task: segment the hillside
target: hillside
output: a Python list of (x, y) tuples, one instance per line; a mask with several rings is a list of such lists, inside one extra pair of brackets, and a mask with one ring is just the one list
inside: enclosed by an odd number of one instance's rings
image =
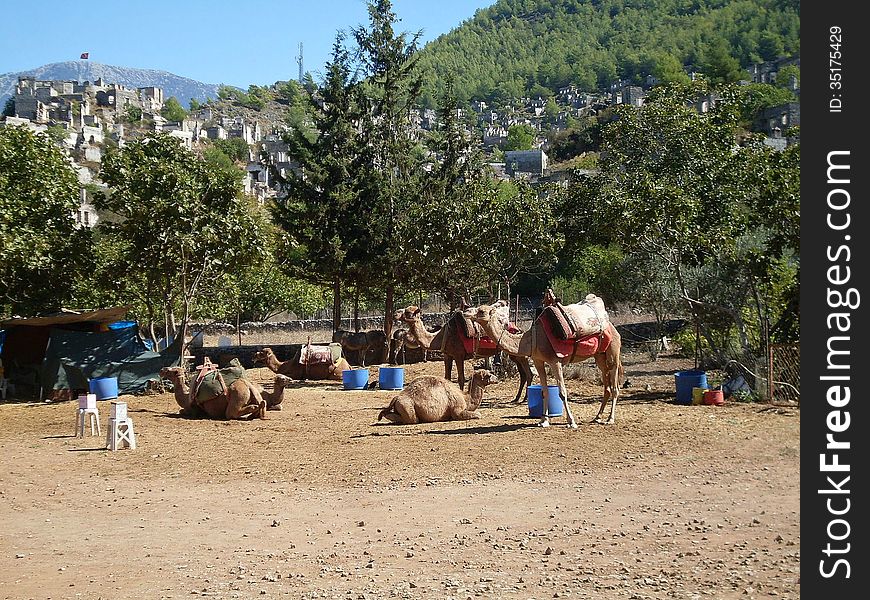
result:
[(101, 77), (106, 83), (117, 83), (130, 87), (158, 87), (163, 89), (165, 98), (175, 97), (183, 106), (187, 106), (192, 97), (203, 103), (206, 99), (217, 97), (218, 84), (208, 84), (173, 74), (165, 71), (114, 66), (85, 60), (47, 64), (31, 70), (0, 75), (0, 107), (4, 106), (8, 97), (13, 95), (19, 76), (31, 76), (43, 80), (54, 80), (93, 81)]
[(448, 79), (453, 79), (459, 100), (516, 98), (573, 84), (586, 91), (605, 90), (618, 78), (640, 81), (649, 73), (665, 79), (683, 76), (683, 66), (714, 74), (786, 55), (800, 54), (799, 0), (500, 0), (449, 32), (428, 43), (420, 54), (420, 65), (426, 76), (426, 102), (432, 104)]

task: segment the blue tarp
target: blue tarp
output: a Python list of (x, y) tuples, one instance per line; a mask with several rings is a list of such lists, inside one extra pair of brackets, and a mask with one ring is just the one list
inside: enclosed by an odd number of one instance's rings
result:
[(41, 384), (44, 396), (58, 389), (87, 390), (89, 379), (100, 377), (117, 377), (119, 394), (130, 394), (145, 391), (149, 380), (158, 379), (161, 367), (177, 364), (179, 358), (147, 350), (135, 326), (101, 332), (74, 331), (52, 328), (42, 365)]

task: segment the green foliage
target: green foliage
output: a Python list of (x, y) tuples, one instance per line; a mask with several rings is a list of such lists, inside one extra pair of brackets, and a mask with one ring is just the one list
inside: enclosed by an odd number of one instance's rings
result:
[(15, 117), (15, 102), (13, 97), (11, 97), (6, 100), (2, 114), (3, 117), (11, 116)]
[(161, 116), (168, 120), (166, 121), (178, 122), (182, 121), (186, 118), (187, 113), (175, 97), (170, 97), (164, 104), (164, 105), (160, 112)]
[(250, 85), (247, 92), (223, 84), (218, 87), (218, 98), (225, 101), (233, 102), (241, 106), (253, 109), (258, 111), (262, 110), (268, 101), (274, 99), (274, 95), (268, 87), (263, 87), (255, 85)]
[(102, 271), (94, 275), (104, 289), (114, 289), (134, 299), (145, 322), (179, 323), (182, 337), (191, 314), (197, 310), (197, 302), (205, 295), (220, 292), (215, 287), (221, 273), (242, 271), (263, 257), (265, 245), (262, 219), (256, 217), (251, 206), (241, 198), (237, 180), (230, 173), (210, 167), (168, 134), (157, 133), (132, 141), (119, 150), (107, 153), (103, 160), (101, 178), (111, 189), (110, 194), (94, 199), (97, 209), (115, 214), (115, 220), (102, 222), (98, 229), (113, 252), (105, 258)]
[(535, 131), (529, 124), (518, 124), (509, 126), (507, 140), (504, 147), (505, 150), (530, 150), (535, 140)]
[(190, 112), (195, 112), (201, 109), (203, 105), (195, 98), (190, 98), (189, 104), (189, 108)]
[(142, 119), (143, 113), (141, 108), (132, 105), (128, 105), (123, 112), (122, 119), (129, 123), (139, 123)]
[(796, 102), (797, 98), (790, 90), (768, 84), (753, 83), (739, 88), (740, 112), (742, 121), (748, 125), (752, 123), (760, 114), (765, 109), (791, 102)]
[(790, 89), (792, 77), (795, 80), (798, 88), (800, 87), (800, 68), (795, 65), (787, 65), (779, 70), (774, 84), (778, 87)]
[(241, 138), (235, 137), (230, 138), (210, 140), (208, 144), (222, 153), (227, 156), (230, 160), (241, 163), (245, 163), (249, 160), (250, 148), (248, 144)]
[(649, 0), (639, 3), (634, 0), (502, 0), (476, 12), (473, 18), (427, 45), (420, 55), (420, 70), (425, 74), (423, 96), (431, 107), (448, 78), (455, 77), (455, 93), (461, 104), (473, 98), (495, 101), (534, 95), (544, 88), (554, 91), (572, 83), (587, 91), (605, 90), (619, 78), (638, 81), (650, 73), (666, 83), (687, 83), (684, 67), (704, 65), (717, 80), (734, 81), (742, 70), (772, 54), (794, 55), (800, 52), (799, 3), (770, 0)]
[(23, 127), (7, 126), (0, 128), (0, 314), (30, 315), (65, 305), (70, 300), (73, 287), (77, 281), (85, 277), (91, 267), (90, 230), (76, 228), (72, 217), (79, 208), (79, 187), (77, 175), (63, 153), (48, 136), (34, 133)]
[(45, 134), (56, 144), (60, 144), (68, 137), (69, 131), (60, 125), (51, 125), (46, 128)]
[(713, 111), (700, 114), (690, 108), (692, 99), (709, 92), (702, 85), (659, 87), (640, 109), (618, 108), (619, 118), (605, 127), (600, 176), (579, 178), (570, 187), (561, 209), (566, 239), (583, 240), (572, 252), (586, 252), (582, 244), (618, 242), (630, 258), (648, 272), (655, 265), (672, 279), (655, 285), (673, 305), (680, 300), (699, 324), (706, 343), (714, 355), (741, 355), (758, 350), (758, 334), (766, 318), (775, 322), (796, 309), (789, 299), (795, 297), (798, 284), (796, 262), (799, 251), (799, 144), (777, 153), (754, 138), (736, 147), (735, 131), (743, 98), (738, 90), (726, 87), (718, 91), (720, 99)]
[(566, 303), (581, 302), (589, 292), (597, 294), (605, 300), (606, 305), (611, 305), (626, 298), (624, 283), (626, 274), (622, 269), (625, 258), (620, 248), (616, 245), (606, 246), (593, 244), (586, 247), (580, 252), (568, 256), (558, 270), (559, 276), (554, 279), (552, 286), (557, 295)]
[(547, 154), (555, 160), (560, 162), (587, 152), (597, 151), (600, 145), (601, 127), (599, 120), (595, 117), (588, 117), (580, 119), (574, 119), (566, 130), (550, 133), (550, 148)]

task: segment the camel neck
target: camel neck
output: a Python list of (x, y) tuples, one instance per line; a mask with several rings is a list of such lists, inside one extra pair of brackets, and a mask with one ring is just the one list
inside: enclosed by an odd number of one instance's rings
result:
[(470, 397), (469, 408), (475, 410), (479, 407), (482, 401), (484, 386), (482, 385), (479, 377), (473, 376), (471, 380), (469, 396)]
[(519, 354), (520, 341), (522, 336), (521, 334), (514, 334), (507, 331), (506, 326), (499, 321), (490, 319), (482, 323), (483, 328), (489, 337), (496, 342), (497, 346), (510, 354), (515, 355)]
[(280, 368), (282, 363), (280, 362), (274, 354), (269, 354), (267, 361), (267, 367), (272, 371), (277, 373)]
[(429, 332), (423, 325), (422, 319), (417, 318), (409, 324), (409, 331), (420, 346), (427, 350), (431, 348), (437, 334)]

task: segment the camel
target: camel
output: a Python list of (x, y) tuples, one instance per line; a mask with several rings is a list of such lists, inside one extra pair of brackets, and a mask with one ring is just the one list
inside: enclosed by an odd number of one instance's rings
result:
[(205, 416), (216, 419), (266, 418), (266, 410), (280, 410), (285, 386), (290, 382), (290, 378), (284, 375), (276, 375), (272, 392), (265, 391), (257, 384), (241, 376), (229, 385), (227, 391), (201, 404), (190, 401), (190, 390), (186, 381), (186, 370), (182, 367), (163, 367), (160, 372), (161, 377), (169, 380), (173, 384), (175, 400), (181, 408), (181, 414), (193, 417), (201, 417)]
[[(393, 341), (391, 351), (390, 364), (398, 364), (398, 359), (400, 352), (402, 356), (402, 363), (405, 363), (405, 349), (415, 350), (421, 347), (409, 333), (407, 329), (399, 329), (393, 330), (392, 337)], [(423, 348), (423, 362), (428, 361), (428, 350)]]
[(278, 360), (273, 350), (269, 347), (265, 347), (255, 353), (253, 359), (254, 364), (265, 366), (274, 372), (298, 380), (310, 379), (315, 380), (342, 380), (342, 371), (352, 369), (346, 358), (340, 357), (336, 363), (324, 362), (314, 363), (307, 365), (300, 363), (301, 349), (290, 359), (282, 362)]
[[(499, 350), (497, 346), (489, 347), (480, 347), (475, 339), (475, 347), (470, 351), (466, 348), (460, 328), (464, 326), (462, 313), (456, 311), (444, 326), (436, 332), (429, 332), (422, 323), (421, 309), (413, 304), (395, 313), (394, 320), (405, 323), (408, 327), (407, 339), (427, 350), (440, 351), (444, 357), (445, 365), (445, 379), (451, 379), (452, 365), (456, 361), (459, 386), (465, 388), (464, 361), (477, 357), (488, 358), (494, 356)], [(513, 355), (509, 357), (516, 363), (521, 380), (513, 403), (518, 403), (524, 391), (533, 379), (527, 356)]]
[[(376, 355), (382, 357), (383, 353), (386, 348), (386, 335), (384, 331), (380, 330), (372, 330), (361, 332), (352, 332), (344, 330), (338, 330), (333, 333), (332, 340), (334, 342), (340, 343), (344, 352), (353, 351), (357, 353), (357, 360), (360, 364), (360, 366), (365, 367), (365, 360), (367, 352), (371, 349), (375, 350)], [(382, 354), (377, 354), (379, 350)]]
[[(547, 375), (545, 364), (549, 367), (559, 386), (564, 409), (570, 428), (578, 428), (567, 402), (567, 392), (562, 368), (564, 364), (583, 361), (592, 356), (601, 373), (604, 390), (600, 408), (593, 422), (603, 424), (615, 424), (615, 411), (621, 382), (624, 376), (624, 370), (621, 360), (621, 336), (608, 319), (603, 334), (611, 338), (608, 345), (601, 341), (607, 337), (598, 337), (598, 343), (592, 344), (596, 350), (606, 345), (605, 350), (590, 354), (575, 350), (569, 355), (560, 357), (550, 341), (540, 316), (529, 330), (521, 334), (510, 333), (506, 329), (507, 319), (507, 305), (503, 300), (491, 305), (486, 304), (466, 310), (465, 314), (479, 323), (491, 338), (498, 341), (498, 345), (509, 353), (531, 358), (539, 374), (543, 399), (543, 415), (538, 426), (549, 427)], [(603, 413), (609, 399), (611, 404), (609, 418), (603, 422)]]
[(478, 410), (482, 400), (484, 386), (498, 382), (497, 377), (488, 371), (480, 368), (471, 376), (470, 391), (466, 392), (455, 383), (447, 379), (436, 376), (420, 376), (410, 382), (378, 415), (378, 421), (385, 418), (393, 423), (402, 424), (409, 424), (459, 420), (479, 419), (481, 416)]

